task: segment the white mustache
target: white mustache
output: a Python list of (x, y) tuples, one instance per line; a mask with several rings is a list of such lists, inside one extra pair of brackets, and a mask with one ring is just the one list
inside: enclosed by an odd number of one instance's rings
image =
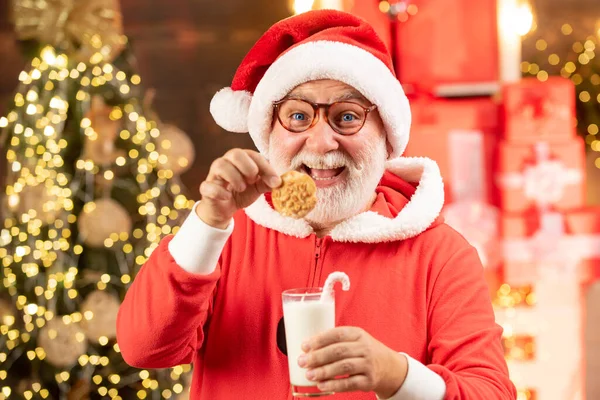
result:
[(336, 151), (337, 152), (330, 152), (324, 155), (319, 155), (307, 152), (302, 152), (293, 157), (291, 164), (291, 169), (297, 169), (303, 165), (303, 164), (312, 169), (334, 169), (351, 165), (353, 165), (353, 160), (344, 153)]

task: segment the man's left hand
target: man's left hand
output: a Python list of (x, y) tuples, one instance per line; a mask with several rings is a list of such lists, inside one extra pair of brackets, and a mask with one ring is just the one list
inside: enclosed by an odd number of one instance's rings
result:
[(394, 351), (375, 339), (361, 328), (351, 327), (337, 327), (312, 338), (303, 344), (302, 348), (305, 353), (297, 360), (300, 366), (307, 369), (307, 379), (318, 382), (318, 388), (323, 391), (343, 392), (356, 391), (373, 391), (381, 398), (389, 398), (397, 392), (406, 378), (408, 363), (406, 357)]

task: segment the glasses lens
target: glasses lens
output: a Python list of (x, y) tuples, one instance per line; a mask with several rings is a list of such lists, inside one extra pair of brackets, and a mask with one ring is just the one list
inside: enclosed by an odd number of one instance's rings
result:
[(311, 125), (315, 116), (313, 106), (304, 101), (293, 99), (288, 99), (279, 105), (278, 110), (278, 115), (280, 123), (288, 130), (294, 132), (301, 132), (309, 128)]
[(366, 112), (362, 106), (351, 102), (337, 102), (330, 106), (329, 113), (329, 121), (332, 127), (342, 134), (355, 134), (361, 129), (365, 122)]

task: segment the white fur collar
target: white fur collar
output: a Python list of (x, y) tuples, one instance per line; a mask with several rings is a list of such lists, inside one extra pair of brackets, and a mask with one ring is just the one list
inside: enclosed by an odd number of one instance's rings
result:
[[(410, 200), (394, 219), (388, 218), (371, 211), (364, 212), (351, 218), (336, 226), (330, 234), (333, 240), (343, 242), (377, 243), (402, 240), (414, 237), (425, 231), (435, 220), (441, 212), (444, 201), (444, 194), (443, 183), (438, 166), (433, 160), (421, 157), (400, 157), (387, 161), (386, 170), (411, 183), (419, 182), (415, 192)], [(282, 216), (271, 207), (263, 195), (255, 203), (245, 209), (246, 214), (257, 224), (290, 235), (302, 238), (314, 233), (312, 227), (305, 221)]]

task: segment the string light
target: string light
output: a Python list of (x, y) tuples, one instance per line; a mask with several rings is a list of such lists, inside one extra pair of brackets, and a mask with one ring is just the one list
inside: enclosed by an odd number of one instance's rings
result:
[(536, 348), (535, 343), (535, 337), (531, 335), (511, 335), (509, 336), (503, 336), (502, 341), (505, 357), (507, 360), (528, 361), (534, 360), (536, 355), (535, 352)]
[[(0, 231), (0, 255), (3, 272), (2, 286), (15, 300), (15, 315), (3, 313), (0, 322), (1, 345), (0, 353), (3, 369), (0, 373), (0, 399), (13, 396), (49, 398), (50, 391), (39, 382), (28, 385), (3, 384), (19, 377), (11, 374), (10, 366), (19, 353), (13, 350), (34, 340), (35, 345), (21, 355), (39, 367), (42, 360), (51, 364), (57, 362), (55, 349), (65, 333), (56, 328), (47, 329), (49, 321), (61, 321), (61, 327), (77, 327), (71, 345), (91, 343), (81, 327), (100, 317), (89, 311), (63, 314), (55, 305), (58, 297), (78, 305), (85, 292), (77, 284), (77, 279), (86, 282), (89, 270), (79, 273), (79, 258), (88, 250), (81, 237), (75, 237), (79, 214), (79, 200), (84, 199), (86, 209), (93, 209), (95, 203), (86, 197), (86, 179), (91, 179), (92, 185), (110, 184), (121, 179), (119, 168), (135, 164), (135, 180), (143, 183), (144, 198), (137, 196), (146, 213), (137, 217), (147, 221), (145, 228), (111, 234), (104, 243), (113, 251), (121, 251), (129, 263), (120, 275), (105, 273), (88, 283), (105, 292), (125, 289), (132, 281), (140, 265), (144, 263), (164, 236), (176, 230), (184, 214), (176, 210), (189, 210), (194, 203), (184, 195), (175, 178), (173, 186), (166, 180), (174, 177), (173, 172), (158, 163), (166, 157), (156, 144), (161, 132), (154, 122), (146, 119), (139, 102), (135, 101), (137, 87), (141, 82), (139, 75), (131, 75), (104, 61), (101, 53), (92, 54), (90, 64), (73, 62), (63, 53), (47, 45), (19, 76), (21, 87), (14, 97), (12, 109), (6, 116), (0, 116), (0, 128), (9, 135), (7, 158), (10, 171), (6, 186), (6, 217)], [(109, 119), (123, 125), (117, 139), (129, 157), (119, 156), (108, 166), (83, 156), (73, 161), (74, 172), (70, 175), (68, 165), (75, 141), (63, 129), (72, 112), (68, 91), (75, 87), (73, 94), (85, 109), (92, 99), (90, 89), (106, 86), (124, 98), (124, 105), (112, 107)], [(80, 354), (73, 360), (76, 365), (94, 368), (93, 390), (102, 396), (120, 399), (118, 389), (110, 385), (124, 385), (135, 389), (139, 383), (124, 375), (128, 373), (120, 359), (120, 350), (112, 337), (102, 335), (89, 345), (89, 353)], [(137, 395), (170, 397), (183, 391), (182, 374), (159, 370), (147, 375), (149, 386)], [(89, 143), (101, 141), (104, 134), (89, 117), (80, 119), (80, 138)], [(73, 379), (71, 370), (62, 370), (54, 376), (54, 385)], [(111, 350), (110, 354), (99, 357), (93, 347)], [(39, 341), (40, 332), (47, 332), (48, 342)], [(161, 173), (158, 180), (149, 176)], [(180, 370), (190, 371), (189, 366)]]
[(292, 2), (292, 6), (291, 6), (293, 13), (297, 15), (302, 13), (307, 12), (313, 9), (314, 1), (315, 0), (293, 0)]
[[(513, 32), (522, 37), (528, 34), (532, 29), (534, 25), (534, 16), (532, 8), (528, 1), (516, 1), (508, 3), (502, 4), (502, 6), (499, 12), (501, 13), (500, 18), (501, 30), (505, 32)], [(539, 41), (537, 45), (540, 47), (544, 47), (545, 45), (544, 41)]]
[[(598, 118), (600, 111), (600, 66), (596, 60), (596, 50), (600, 42), (600, 21), (596, 26), (595, 31), (589, 32), (585, 35), (576, 35), (572, 23), (563, 23), (560, 28), (560, 33), (565, 37), (572, 37), (573, 41), (569, 47), (569, 53), (558, 54), (556, 43), (549, 43), (542, 38), (537, 39), (535, 46), (538, 52), (533, 61), (522, 63), (522, 71), (527, 74), (536, 76), (542, 81), (547, 80), (550, 75), (559, 75), (572, 81), (576, 88), (578, 101), (582, 104), (595, 103), (595, 107), (584, 107), (578, 108), (578, 128), (581, 132), (586, 133), (585, 141), (593, 152), (600, 152), (599, 141), (595, 138)], [(600, 154), (595, 163), (596, 167), (600, 168)], [(540, 65), (539, 72), (531, 65)]]
[(528, 388), (518, 388), (517, 391), (517, 396), (516, 400), (538, 400), (537, 393), (534, 389)]
[[(536, 359), (536, 337), (531, 334), (524, 334), (520, 332), (515, 332), (513, 324), (519, 309), (528, 308), (532, 308), (537, 304), (537, 299), (533, 285), (528, 285), (513, 287), (505, 283), (498, 288), (493, 299), (494, 310), (498, 318), (503, 329), (502, 339), (502, 343), (505, 359), (515, 362), (528, 362)], [(531, 394), (533, 392), (526, 388), (519, 391), (521, 398), (525, 399), (534, 398)]]
[(391, 18), (403, 23), (408, 21), (412, 17), (416, 16), (419, 10), (418, 6), (410, 0), (403, 0), (393, 3), (387, 0), (380, 0), (379, 5), (379, 10), (383, 13), (387, 15)]
[(502, 308), (525, 307), (530, 307), (536, 304), (536, 296), (532, 285), (528, 285), (520, 287), (512, 287), (507, 284), (503, 284), (497, 291), (494, 300), (493, 298), (494, 305)]

